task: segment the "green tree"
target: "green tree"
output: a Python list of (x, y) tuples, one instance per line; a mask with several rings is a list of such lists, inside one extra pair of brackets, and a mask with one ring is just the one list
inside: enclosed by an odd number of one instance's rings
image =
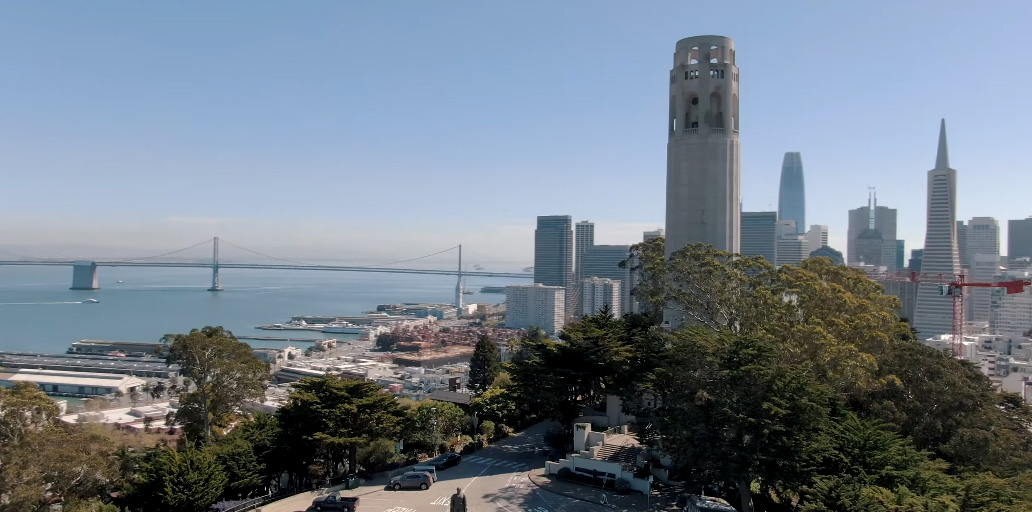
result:
[(182, 452), (166, 447), (158, 447), (144, 466), (138, 482), (134, 487), (132, 501), (136, 506), (163, 512), (193, 512), (206, 510), (220, 498), (229, 480), (212, 451), (199, 449), (187, 444)]
[(522, 403), (513, 388), (505, 388), (493, 387), (473, 399), (471, 406), (472, 411), (476, 413), (482, 421), (494, 421), (495, 423), (516, 426), (521, 425), (521, 420), (527, 417), (528, 413), (521, 407)]
[(620, 263), (621, 268), (628, 268), (634, 277), (631, 295), (641, 307), (644, 315), (652, 324), (659, 325), (663, 320), (663, 312), (667, 302), (667, 276), (665, 258), (665, 241), (663, 237), (658, 237), (647, 241), (631, 246), (629, 258)]
[(281, 433), (278, 419), (274, 415), (258, 413), (251, 416), (236, 426), (229, 435), (229, 437), (236, 437), (247, 442), (251, 449), (257, 462), (260, 466), (261, 481), (262, 485), (269, 485), (276, 482), (285, 469), (283, 459), (285, 455), (278, 444)]
[(0, 504), (5, 504), (11, 510), (44, 510), (50, 502), (63, 500), (68, 502), (83, 501), (96, 497), (104, 490), (117, 484), (119, 477), (117, 460), (113, 453), (113, 447), (109, 439), (101, 435), (95, 434), (80, 425), (70, 425), (53, 422), (27, 432), (22, 436), (17, 444), (3, 446), (0, 450), (0, 457), (6, 461), (0, 469)]
[(44, 510), (50, 502), (63, 500), (69, 502), (85, 501), (98, 495), (101, 490), (116, 485), (119, 477), (117, 460), (113, 455), (113, 446), (107, 438), (93, 433), (82, 426), (65, 424), (59, 421), (58, 409), (53, 400), (32, 384), (16, 383), (11, 389), (0, 387), (0, 508), (14, 510)]
[(501, 362), (499, 349), (489, 336), (483, 334), (478, 339), (470, 362), (469, 373), (469, 386), (471, 390), (481, 393), (489, 388), (501, 371)]
[(55, 402), (39, 389), (36, 385), (26, 382), (16, 382), (13, 387), (9, 388), (0, 387), (0, 447), (17, 445), (26, 434), (56, 421), (58, 417), (59, 410)]
[(529, 409), (557, 421), (570, 430), (574, 421), (585, 406), (604, 407), (606, 394), (618, 394), (619, 377), (623, 374), (632, 352), (626, 341), (625, 321), (613, 317), (610, 311), (604, 310), (565, 327), (559, 336), (561, 341), (557, 342), (548, 339), (523, 341), (524, 356), (509, 365), (516, 393)]
[[(180, 407), (177, 413), (177, 422), (182, 424), (189, 437), (196, 439), (208, 439), (211, 435), (213, 426), (224, 427), (229, 416), (247, 400), (263, 400), (265, 383), (270, 377), (268, 364), (254, 356), (251, 346), (237, 340), (232, 333), (220, 327), (206, 327), (200, 330), (194, 329), (188, 334), (173, 334), (164, 336), (162, 341), (169, 344), (168, 365), (180, 364), (182, 374), (191, 380), (196, 390), (180, 394)], [(184, 389), (188, 386), (184, 378)]]
[(752, 487), (755, 481), (763, 488), (795, 488), (807, 482), (814, 475), (820, 457), (827, 448), (826, 432), (830, 393), (801, 367), (777, 364), (772, 344), (758, 339), (695, 327), (678, 331), (663, 366), (652, 375), (651, 389), (660, 405), (654, 410), (655, 427), (662, 436), (658, 446), (673, 457), (679, 466), (688, 470), (686, 477), (697, 484), (720, 483), (737, 489), (743, 512), (752, 512)]
[(222, 467), (227, 479), (227, 484), (223, 494), (226, 498), (239, 498), (248, 496), (264, 487), (264, 465), (258, 458), (251, 443), (239, 436), (230, 436), (208, 445), (205, 449), (210, 450), (218, 464)]
[(406, 442), (418, 446), (438, 452), (441, 445), (445, 444), (448, 440), (459, 435), (468, 423), (463, 410), (453, 403), (430, 400), (426, 400), (419, 403), (417, 407), (411, 411), (412, 424), (406, 436)]
[(287, 464), (286, 468), (296, 478), (307, 478), (311, 465), (320, 465), (327, 476), (335, 475), (345, 464), (349, 471), (357, 471), (357, 455), (359, 446), (380, 439), (398, 440), (408, 418), (405, 409), (399, 405), (393, 395), (387, 393), (375, 382), (326, 376), (318, 379), (305, 378), (294, 384), (287, 404), (278, 411), (281, 432), (280, 442)]

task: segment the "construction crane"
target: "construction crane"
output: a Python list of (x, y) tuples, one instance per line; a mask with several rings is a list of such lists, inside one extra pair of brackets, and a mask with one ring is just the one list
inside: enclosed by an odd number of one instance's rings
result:
[(1007, 295), (1022, 293), (1026, 286), (1032, 286), (1032, 281), (1026, 280), (1014, 280), (991, 283), (966, 281), (964, 274), (934, 274), (911, 272), (898, 272), (894, 274), (875, 274), (871, 276), (876, 280), (889, 281), (904, 281), (919, 284), (933, 284), (938, 285), (939, 295), (952, 297), (952, 334), (953, 352), (955, 356), (959, 356), (964, 324), (964, 288), (972, 287), (987, 288), (1004, 288)]

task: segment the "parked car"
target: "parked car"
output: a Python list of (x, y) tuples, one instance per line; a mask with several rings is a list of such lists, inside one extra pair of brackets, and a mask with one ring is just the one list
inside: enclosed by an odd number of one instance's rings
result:
[(403, 488), (418, 488), (422, 490), (428, 489), (433, 483), (431, 476), (425, 472), (410, 471), (391, 479), (390, 486), (395, 490), (399, 490)]
[(334, 511), (355, 512), (359, 502), (359, 497), (353, 497), (341, 496), (337, 491), (329, 494), (317, 497), (312, 501), (312, 507), (317, 511)]
[(457, 453), (448, 453), (439, 456), (426, 462), (425, 464), (433, 466), (439, 470), (446, 469), (457, 465), (461, 462), (462, 456)]
[(413, 472), (424, 472), (428, 474), (431, 478), (431, 483), (436, 483), (439, 479), (437, 473), (437, 466), (433, 465), (429, 463), (418, 465), (413, 466), (411, 470)]

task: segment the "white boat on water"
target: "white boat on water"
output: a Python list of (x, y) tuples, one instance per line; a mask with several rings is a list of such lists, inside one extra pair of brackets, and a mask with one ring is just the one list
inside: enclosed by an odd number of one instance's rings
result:
[(345, 321), (340, 321), (338, 322), (333, 322), (326, 324), (322, 331), (324, 333), (333, 333), (356, 334), (362, 333), (365, 327), (356, 325)]
[(285, 324), (278, 324), (280, 323), (258, 326), (257, 327), (258, 329), (267, 330), (298, 330), (321, 331), (328, 325), (326, 324), (309, 324), (303, 320), (296, 320)]
[(82, 303), (99, 303), (99, 300), (93, 298), (89, 298), (82, 301)]

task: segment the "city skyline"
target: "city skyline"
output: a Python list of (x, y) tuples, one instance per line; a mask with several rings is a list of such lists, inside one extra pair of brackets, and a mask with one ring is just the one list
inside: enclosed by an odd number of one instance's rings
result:
[[(950, 30), (992, 30), (1001, 45), (1020, 48), (1030, 40), (1016, 20), (1030, 7), (1014, 1), (1014, 20), (964, 16), (962, 9), (938, 8), (929, 24), (927, 9), (912, 5), (894, 8), (892, 19), (860, 6), (774, 7), (760, 4), (731, 19), (724, 8), (660, 3), (628, 11), (611, 2), (592, 9), (535, 5), (509, 12), (488, 32), (475, 20), (496, 18), (505, 9), (488, 7), (431, 13), (418, 3), (394, 16), (377, 7), (312, 4), (305, 8), (207, 6), (207, 16), (239, 23), (197, 25), (185, 41), (179, 23), (189, 8), (141, 5), (121, 7), (28, 4), (9, 6), (0, 25), (9, 72), (0, 81), (0, 104), (9, 115), (0, 120), (0, 165), (10, 177), (0, 195), (0, 247), (79, 256), (128, 250), (147, 256), (217, 235), (278, 256), (382, 261), (428, 253), (461, 243), (485, 258), (517, 264), (532, 261), (533, 220), (543, 203), (564, 201), (563, 211), (597, 222), (600, 245), (638, 242), (641, 231), (662, 227), (663, 152), (656, 127), (666, 115), (670, 42), (695, 33), (720, 33), (735, 39), (749, 87), (742, 107), (750, 113), (742, 127), (742, 210), (770, 211), (777, 202), (778, 160), (788, 149), (807, 153), (808, 223), (829, 224), (830, 246), (844, 252), (847, 217), (842, 201), (876, 185), (881, 201), (899, 209), (899, 235), (909, 250), (923, 246), (923, 209), (912, 191), (921, 188), (927, 158), (924, 134), (933, 121), (949, 113), (956, 165), (992, 179), (959, 178), (958, 219), (991, 216), (1002, 222), (1029, 217), (1021, 202), (994, 200), (1002, 183), (1019, 183), (1031, 153), (1014, 129), (1027, 113), (995, 103), (1029, 87), (1030, 70), (1016, 69), (994, 88), (987, 108), (954, 112), (957, 101), (988, 88), (943, 81), (961, 60), (976, 60), (989, 67), (1006, 65), (1007, 55), (950, 44)], [(868, 41), (880, 38), (922, 56), (914, 66), (894, 71), (893, 84), (870, 84), (870, 68), (854, 64), (872, 58)], [(432, 65), (396, 65), (414, 42), (429, 45), (420, 52)], [(495, 96), (508, 98), (504, 124), (482, 107)], [(531, 202), (496, 202), (500, 180)], [(459, 72), (505, 60), (502, 77)], [(783, 80), (812, 73), (812, 57), (821, 59), (821, 81)], [(470, 39), (521, 41), (520, 45), (467, 45)], [(770, 20), (793, 21), (798, 29), (785, 35)], [(602, 76), (589, 95), (584, 96), (583, 78)], [(583, 190), (592, 201), (569, 200), (567, 189)], [(895, 108), (876, 108), (883, 96), (901, 100)], [(611, 184), (630, 175), (641, 181), (631, 188)], [(16, 50), (26, 40), (36, 42), (32, 54)], [(686, 26), (677, 16), (689, 12), (697, 26)], [(514, 156), (500, 144), (531, 149)], [(619, 218), (611, 204), (633, 205)], [(526, 38), (528, 25), (541, 36)]]

